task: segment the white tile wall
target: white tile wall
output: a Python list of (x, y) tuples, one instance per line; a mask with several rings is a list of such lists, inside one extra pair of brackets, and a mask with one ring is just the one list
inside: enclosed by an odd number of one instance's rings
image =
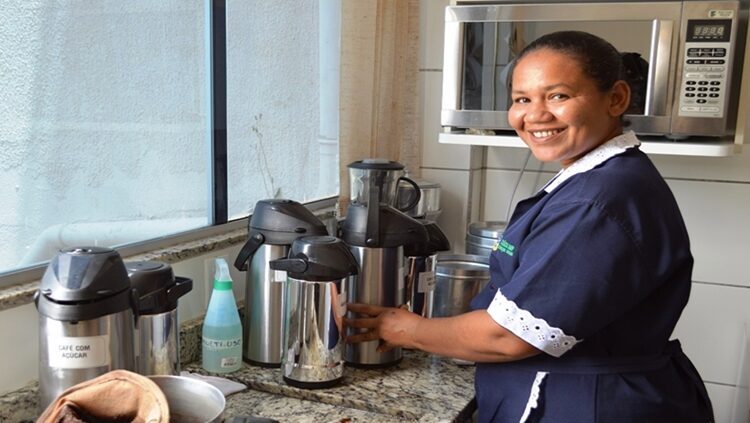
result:
[(468, 189), (470, 181), (469, 171), (463, 170), (455, 170), (433, 169), (423, 168), (422, 173), (423, 179), (441, 184), (441, 213), (437, 221), (439, 226), (451, 242), (451, 251), (462, 254), (465, 250), (465, 235), (468, 209), (469, 195)]
[(428, 71), (420, 71), (420, 78), (422, 85), (423, 101), (421, 101), (422, 107), (422, 134), (423, 139), (422, 158), (422, 168), (467, 169), (471, 168), (470, 146), (449, 144), (441, 144), (437, 142), (438, 134), (440, 130), (440, 105), (442, 89), (441, 85), (442, 77), (442, 72)]
[(0, 375), (0, 394), (17, 389), (38, 378), (38, 365), (39, 361), (38, 346), (38, 313), (35, 306), (33, 303), (3, 311), (0, 320), (0, 334), (2, 334), (2, 342), (0, 342)]
[[(747, 361), (745, 325), (750, 319), (750, 185), (750, 144), (741, 155), (721, 158), (652, 155), (652, 159), (669, 183), (682, 210), (691, 238), (692, 250), (695, 257), (694, 282), (690, 300), (675, 330), (675, 336), (680, 338), (688, 355), (702, 374), (713, 403), (717, 422), (748, 423)], [(464, 162), (465, 158), (458, 151), (437, 143), (439, 125), (441, 73), (433, 70), (442, 67), (442, 29), (444, 8), (448, 0), (422, 0), (422, 40), (421, 65), (425, 81), (423, 85), (423, 171), (447, 181), (451, 179), (452, 202), (464, 197), (456, 194), (462, 189), (468, 193), (470, 188), (467, 179), (454, 179), (455, 173), (443, 168), (456, 169), (455, 161)], [(472, 193), (465, 206), (477, 195), (481, 196), (483, 220), (504, 220), (512, 191), (525, 158), (527, 150), (514, 148), (486, 148), (485, 192), (481, 194)], [(542, 164), (531, 157), (514, 199), (513, 203), (527, 196), (549, 179), (560, 168), (555, 164)], [(455, 212), (448, 218), (441, 219), (440, 224), (453, 241), (456, 236), (463, 242), (466, 221)], [(458, 204), (451, 203), (450, 208), (461, 208)]]

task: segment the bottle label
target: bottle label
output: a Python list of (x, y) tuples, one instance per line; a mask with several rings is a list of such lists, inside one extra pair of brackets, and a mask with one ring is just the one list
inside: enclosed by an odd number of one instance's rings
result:
[(100, 335), (98, 336), (74, 337), (52, 337), (48, 338), (48, 350), (49, 366), (54, 368), (69, 369), (78, 369), (91, 368), (105, 366), (109, 365), (109, 335)]
[(220, 365), (221, 368), (231, 368), (236, 367), (239, 363), (239, 357), (235, 356), (231, 356), (229, 357), (225, 357), (221, 358)]
[(434, 289), (436, 279), (435, 276), (435, 272), (430, 271), (426, 271), (419, 274), (419, 279), (418, 292), (423, 293), (431, 291)]
[(202, 340), (203, 347), (204, 347), (211, 351), (220, 351), (227, 350), (235, 348), (242, 348), (242, 339), (240, 338), (228, 339), (220, 340), (203, 337)]

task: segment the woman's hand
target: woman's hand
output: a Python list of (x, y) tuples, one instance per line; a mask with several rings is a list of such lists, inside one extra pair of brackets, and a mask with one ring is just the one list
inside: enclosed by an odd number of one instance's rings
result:
[(381, 341), (376, 351), (383, 352), (398, 347), (414, 347), (416, 329), (422, 317), (403, 309), (354, 303), (347, 306), (348, 310), (359, 315), (370, 316), (352, 319), (345, 319), (345, 326), (367, 330), (347, 337), (346, 342), (355, 343), (377, 340)]

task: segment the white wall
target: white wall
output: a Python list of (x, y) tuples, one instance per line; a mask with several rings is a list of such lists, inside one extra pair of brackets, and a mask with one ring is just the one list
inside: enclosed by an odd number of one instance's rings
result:
[[(713, 402), (717, 422), (747, 422), (746, 322), (750, 320), (750, 278), (748, 268), (750, 229), (747, 218), (750, 214), (750, 146), (746, 146), (743, 153), (732, 157), (714, 158), (655, 155), (651, 157), (676, 195), (690, 233), (695, 263), (693, 288), (690, 300), (673, 335), (680, 339), (686, 352), (701, 373)], [(466, 224), (476, 218), (484, 220), (504, 220), (509, 201), (516, 202), (530, 194), (553, 175), (558, 168), (554, 165), (542, 165), (532, 157), (514, 199), (509, 198), (527, 154), (527, 149), (507, 148), (487, 148), (485, 164), (472, 163), (469, 146), (438, 144), (440, 106), (444, 8), (450, 0), (421, 0), (422, 16), (420, 65), (422, 86), (423, 150), (422, 178), (442, 184), (442, 214), (438, 222), (450, 238), (456, 252), (463, 253)], [(483, 194), (471, 196), (475, 192), (483, 171), (485, 178)]]

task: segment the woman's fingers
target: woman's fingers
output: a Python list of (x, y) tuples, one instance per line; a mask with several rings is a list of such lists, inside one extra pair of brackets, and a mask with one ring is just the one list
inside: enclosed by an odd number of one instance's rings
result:
[(348, 303), (347, 306), (347, 311), (353, 312), (355, 313), (368, 315), (373, 317), (378, 315), (388, 308), (386, 307), (378, 306), (366, 304), (356, 303)]
[(345, 323), (347, 327), (358, 328), (367, 328), (369, 329), (376, 328), (378, 324), (377, 318), (373, 317), (369, 318), (345, 319)]

